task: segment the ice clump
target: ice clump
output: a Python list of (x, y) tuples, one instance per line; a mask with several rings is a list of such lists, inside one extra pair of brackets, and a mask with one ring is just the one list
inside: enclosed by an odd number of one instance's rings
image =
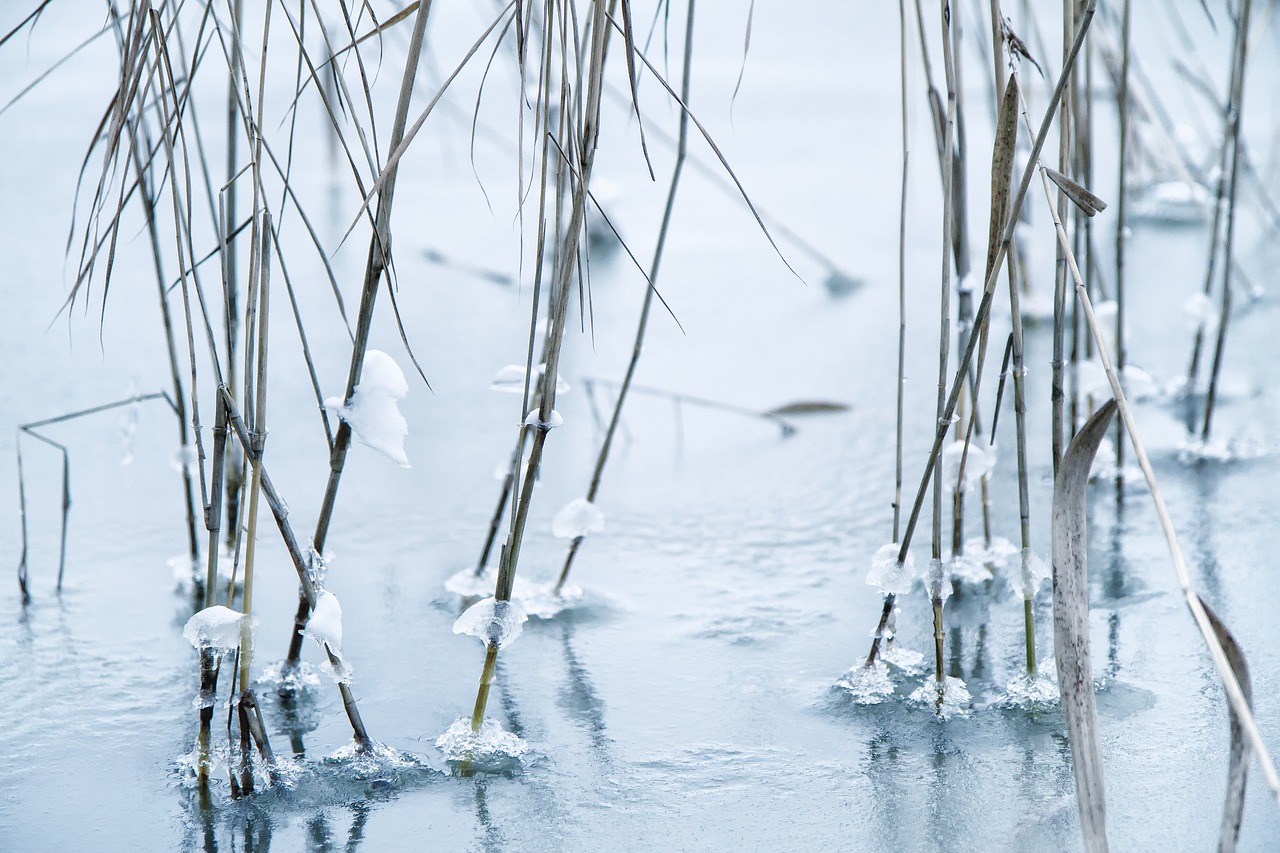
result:
[(304, 633), (323, 646), (327, 645), (335, 653), (340, 652), (342, 645), (342, 613), (340, 603), (336, 595), (328, 591), (324, 591), (319, 594)]
[(335, 396), (325, 399), (326, 407), (336, 410), (339, 417), (349, 425), (360, 442), (380, 452), (403, 468), (411, 467), (404, 450), (404, 443), (409, 427), (396, 402), (407, 395), (408, 385), (404, 375), (397, 363), (387, 353), (377, 350), (369, 350), (366, 354), (359, 383), (347, 404)]
[(198, 471), (198, 458), (196, 448), (190, 444), (176, 449), (171, 460), (171, 468), (180, 473), (187, 473), (194, 476)]
[(310, 618), (303, 632), (317, 642), (326, 652), (326, 659), (321, 665), (321, 670), (339, 684), (349, 684), (352, 678), (353, 671), (341, 652), (342, 636), (342, 613), (338, 598), (331, 592), (321, 591), (318, 596)]
[(266, 667), (254, 683), (278, 691), (296, 693), (319, 687), (321, 681), (315, 670), (308, 662), (299, 662), (293, 666), (284, 661), (276, 661)]
[(465, 600), (478, 599), (491, 595), (495, 587), (496, 578), (493, 572), (487, 571), (477, 574), (473, 568), (465, 568), (451, 575), (445, 582), (445, 589)]
[(1020, 551), (1021, 571), (1021, 591), (1025, 600), (1033, 600), (1043, 583), (1052, 576), (1052, 571), (1049, 565), (1029, 548), (1025, 548)]
[(931, 601), (937, 600), (945, 602), (950, 596), (952, 592), (951, 574), (948, 566), (941, 559), (931, 559), (926, 578), (926, 585)]
[(583, 588), (567, 583), (556, 593), (554, 583), (530, 583), (517, 579), (513, 591), (513, 599), (529, 618), (545, 620), (551, 619), (572, 608), (583, 598)]
[(921, 652), (904, 647), (897, 643), (891, 642), (885, 645), (880, 654), (881, 661), (893, 668), (898, 670), (907, 675), (915, 675), (922, 671), (923, 667), (924, 657)]
[(494, 645), (500, 648), (513, 642), (522, 631), (522, 625), (528, 618), (523, 609), (517, 604), (511, 601), (498, 601), (492, 596), (478, 602), (467, 609), (455, 622), (452, 629), (455, 634), (467, 634), (481, 639), (487, 646)]
[(523, 422), (525, 426), (544, 428), (549, 430), (557, 428), (563, 425), (563, 418), (557, 410), (552, 410), (548, 419), (542, 420), (540, 409), (535, 409), (530, 411)]
[(884, 594), (906, 594), (911, 590), (916, 574), (914, 558), (909, 551), (904, 562), (898, 562), (900, 544), (890, 543), (879, 548), (873, 556), (871, 568), (866, 579), (867, 584), (879, 587)]
[(221, 605), (215, 605), (198, 612), (191, 617), (184, 626), (183, 635), (196, 649), (210, 649), (221, 652), (227, 652), (238, 648), (240, 644), (244, 614)]
[(470, 719), (463, 717), (458, 719), (436, 740), (436, 744), (448, 762), (468, 771), (501, 774), (511, 774), (521, 771), (523, 761), (529, 752), (529, 744), (518, 736), (503, 729), (497, 722), (490, 720), (484, 721), (479, 732), (473, 732)]
[(881, 703), (894, 694), (894, 685), (888, 674), (888, 665), (882, 661), (878, 661), (869, 667), (861, 664), (849, 670), (836, 682), (835, 687), (845, 691), (853, 702), (860, 705), (871, 705)]
[(1005, 567), (1009, 557), (1019, 552), (1017, 547), (1003, 537), (994, 537), (988, 547), (983, 539), (974, 537), (965, 541), (963, 554), (953, 554), (951, 569), (953, 578), (963, 583), (980, 584), (993, 579), (995, 570)]
[(595, 504), (584, 498), (579, 498), (569, 502), (557, 513), (552, 522), (552, 530), (555, 537), (573, 539), (582, 537), (589, 533), (598, 532), (604, 529), (604, 515)]
[[(583, 599), (584, 593), (580, 586), (565, 584), (557, 595), (554, 582), (536, 583), (517, 577), (513, 583), (512, 599), (528, 618), (547, 620), (575, 607)], [(490, 570), (476, 576), (474, 569), (468, 568), (455, 573), (445, 581), (446, 590), (460, 597), (464, 603), (469, 605), (480, 599), (492, 596), (497, 576)]]
[(999, 707), (1032, 710), (1042, 709), (1058, 704), (1060, 700), (1060, 696), (1057, 684), (1055, 667), (1052, 661), (1042, 661), (1034, 678), (1024, 671), (1010, 680), (1004, 692), (995, 704)]
[(438, 775), (423, 759), (411, 753), (399, 751), (375, 740), (363, 746), (353, 742), (338, 749), (322, 761), (326, 765), (342, 765), (342, 778), (352, 778), (365, 782), (381, 782), (395, 785), (408, 779)]
[(1201, 291), (1194, 294), (1184, 302), (1183, 309), (1188, 319), (1188, 324), (1191, 331), (1199, 330), (1209, 326), (1216, 325), (1218, 317), (1217, 307), (1210, 296)]
[(967, 455), (964, 454), (965, 442), (957, 439), (943, 449), (941, 460), (945, 493), (949, 494), (955, 491), (962, 455), (965, 459), (963, 491), (970, 492), (977, 486), (983, 477), (987, 476), (993, 471), (996, 459), (995, 446), (989, 448), (977, 442), (969, 442)]
[[(525, 384), (526, 370), (523, 364), (509, 364), (499, 369), (492, 381), (490, 386), (492, 390), (510, 393), (523, 393)], [(557, 395), (566, 393), (571, 390), (570, 385), (557, 375), (556, 390)], [(545, 371), (545, 364), (540, 364), (535, 369), (534, 383), (541, 379)]]
[(944, 690), (940, 704), (935, 676), (931, 674), (910, 696), (910, 701), (915, 704), (929, 707), (939, 719), (945, 720), (954, 717), (967, 717), (970, 712), (971, 696), (963, 680), (958, 678), (948, 676), (944, 677)]

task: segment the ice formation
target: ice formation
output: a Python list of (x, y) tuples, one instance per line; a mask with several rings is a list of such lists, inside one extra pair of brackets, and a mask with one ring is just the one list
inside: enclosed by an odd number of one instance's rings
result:
[(337, 596), (327, 590), (318, 595), (314, 609), (304, 631), (306, 635), (323, 645), (327, 645), (335, 653), (340, 652), (342, 645), (342, 610)]
[(1044, 582), (1053, 576), (1050, 566), (1029, 548), (1023, 548), (1020, 553), (1021, 575), (1021, 591), (1024, 599), (1029, 600), (1033, 599)]
[[(523, 393), (525, 385), (526, 370), (523, 364), (509, 364), (499, 369), (492, 381), (490, 386), (492, 390), (510, 393)], [(557, 375), (556, 388), (557, 395), (566, 393), (571, 390), (570, 385)], [(545, 370), (545, 364), (541, 364), (536, 367), (534, 380), (535, 384), (542, 376)]]
[(529, 412), (524, 421), (524, 426), (542, 427), (548, 429), (552, 429), (557, 428), (563, 425), (563, 418), (557, 410), (552, 410), (548, 419), (542, 420), (540, 409), (534, 409)]
[(951, 560), (951, 570), (953, 578), (961, 583), (980, 584), (992, 579), (996, 570), (1004, 567), (1009, 557), (1017, 553), (1019, 549), (1006, 539), (997, 537), (992, 539), (989, 547), (982, 538), (972, 538), (965, 541), (963, 554), (953, 554)]
[(901, 546), (896, 543), (890, 543), (879, 548), (873, 556), (871, 568), (865, 581), (870, 585), (878, 586), (884, 594), (905, 594), (909, 592), (916, 576), (914, 557), (908, 552), (905, 562), (898, 563), (898, 554)]
[(963, 680), (958, 678), (948, 676), (944, 677), (944, 690), (940, 704), (935, 676), (931, 674), (925, 679), (924, 683), (911, 694), (910, 699), (912, 703), (928, 707), (933, 711), (939, 719), (945, 720), (954, 717), (964, 717), (969, 715), (971, 708), (971, 696)]
[(584, 498), (579, 498), (571, 501), (560, 510), (552, 521), (552, 530), (555, 537), (572, 539), (584, 536), (589, 533), (598, 532), (604, 529), (604, 515), (593, 503)]
[(404, 443), (409, 427), (396, 402), (407, 395), (408, 385), (404, 375), (397, 363), (387, 354), (378, 350), (369, 350), (366, 354), (359, 383), (347, 403), (336, 397), (327, 398), (324, 405), (336, 410), (340, 418), (349, 425), (360, 442), (380, 452), (405, 469), (411, 467), (405, 454)]
[(916, 675), (923, 670), (924, 657), (921, 652), (907, 648), (896, 642), (889, 642), (884, 645), (880, 654), (880, 660), (892, 668), (896, 669), (907, 675)]
[(864, 705), (879, 704), (894, 694), (894, 685), (888, 674), (888, 665), (882, 661), (878, 661), (870, 667), (860, 664), (846, 672), (836, 683), (836, 687), (846, 691), (855, 704)]
[(949, 566), (939, 559), (931, 559), (926, 577), (926, 586), (931, 600), (947, 601), (953, 591)]
[(183, 635), (196, 649), (211, 649), (222, 652), (234, 650), (240, 645), (244, 614), (221, 605), (215, 605), (195, 613), (184, 626)]
[(436, 744), (448, 762), (455, 764), (465, 763), (470, 770), (491, 773), (511, 773), (520, 770), (522, 761), (529, 753), (529, 744), (516, 735), (505, 730), (495, 721), (487, 720), (482, 724), (480, 732), (472, 732), (470, 718), (463, 717), (458, 719), (436, 740)]
[(467, 634), (481, 639), (486, 645), (495, 645), (500, 648), (513, 642), (521, 633), (522, 625), (528, 618), (523, 609), (516, 603), (509, 601), (498, 601), (492, 596), (478, 602), (467, 609), (454, 623), (453, 632), (457, 634)]
[(967, 492), (972, 491), (979, 483), (983, 477), (989, 475), (994, 468), (996, 456), (994, 447), (989, 448), (983, 443), (975, 441), (969, 442), (967, 456), (964, 452), (965, 442), (961, 440), (956, 440), (947, 445), (943, 450), (941, 461), (944, 485), (944, 493), (951, 493), (955, 491), (962, 454), (965, 458), (963, 491)]
[(1052, 660), (1042, 661), (1034, 677), (1024, 672), (1011, 679), (1002, 695), (995, 704), (1000, 707), (1034, 710), (1058, 704), (1061, 699), (1057, 685), (1055, 667)]

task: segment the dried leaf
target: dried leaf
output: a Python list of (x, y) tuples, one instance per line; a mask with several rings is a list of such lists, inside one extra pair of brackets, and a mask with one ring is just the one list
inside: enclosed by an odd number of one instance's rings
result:
[(1090, 217), (1107, 208), (1107, 204), (1079, 183), (1049, 167), (1044, 167), (1049, 177), (1085, 215)]
[[(1251, 748), (1245, 737), (1239, 717), (1228, 701), (1231, 738), (1229, 758), (1228, 786), (1220, 834), (1219, 853), (1231, 853), (1235, 851), (1243, 815), (1248, 770), (1251, 760)], [(1200, 602), (1224, 651), (1249, 706), (1252, 710), (1252, 691), (1250, 674), (1245, 656), (1234, 637), (1214, 611), (1201, 598)]]
[(1097, 410), (1067, 447), (1055, 481), (1052, 520), (1053, 601), (1055, 654), (1061, 704), (1069, 737), (1085, 851), (1103, 853), (1108, 850), (1101, 745), (1089, 645), (1086, 520), (1085, 513), (1089, 471), (1101, 441), (1118, 406), (1112, 399)]

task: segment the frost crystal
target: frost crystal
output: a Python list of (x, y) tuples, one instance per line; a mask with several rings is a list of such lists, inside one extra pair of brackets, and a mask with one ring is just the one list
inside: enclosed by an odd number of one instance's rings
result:
[(948, 676), (944, 677), (944, 688), (940, 697), (934, 674), (930, 675), (918, 689), (911, 694), (910, 701), (915, 704), (930, 707), (939, 719), (944, 720), (954, 717), (967, 717), (970, 712), (971, 696), (963, 680), (958, 678)]
[(559, 427), (563, 424), (563, 419), (559, 412), (553, 409), (550, 414), (550, 417), (544, 421), (541, 417), (541, 409), (536, 409), (529, 412), (524, 421), (524, 426), (532, 426), (548, 429), (553, 429)]
[(244, 614), (221, 605), (216, 605), (197, 612), (184, 625), (183, 636), (197, 649), (211, 649), (221, 652), (231, 651), (239, 647)]
[(891, 667), (898, 670), (907, 675), (915, 675), (922, 671), (923, 667), (924, 657), (922, 653), (902, 646), (898, 643), (887, 643), (880, 655), (880, 660)]
[(593, 503), (583, 498), (578, 498), (565, 505), (557, 514), (552, 522), (552, 530), (555, 537), (572, 539), (584, 536), (589, 533), (598, 532), (604, 529), (604, 515)]
[(520, 606), (510, 601), (497, 601), (493, 596), (478, 602), (467, 609), (454, 623), (452, 631), (456, 634), (467, 634), (481, 639), (487, 646), (494, 645), (500, 648), (513, 642), (521, 633), (522, 625), (529, 618)]
[(905, 594), (909, 592), (916, 576), (916, 572), (913, 555), (908, 552), (905, 562), (898, 562), (899, 544), (891, 543), (879, 548), (873, 556), (871, 568), (866, 579), (867, 584), (879, 587), (884, 594)]
[(854, 703), (861, 705), (879, 704), (894, 694), (894, 686), (888, 674), (888, 667), (883, 661), (878, 661), (870, 667), (859, 665), (845, 673), (836, 683), (836, 687), (847, 692)]
[(465, 717), (458, 719), (436, 740), (436, 744), (448, 762), (457, 764), (465, 762), (470, 770), (491, 773), (512, 773), (520, 770), (522, 761), (529, 752), (529, 744), (516, 735), (505, 730), (495, 721), (486, 720), (478, 733), (472, 731), (470, 720)]
[(349, 425), (360, 442), (380, 452), (405, 469), (411, 467), (404, 452), (404, 442), (408, 432), (408, 426), (396, 403), (407, 395), (408, 386), (402, 371), (390, 356), (380, 350), (369, 350), (366, 354), (359, 383), (347, 403), (336, 397), (326, 399), (325, 406), (336, 410), (340, 418)]
[(939, 559), (931, 559), (927, 573), (926, 584), (931, 601), (935, 600), (946, 601), (950, 596), (952, 592), (951, 574), (948, 566)]
[(1029, 548), (1023, 548), (1021, 552), (1021, 589), (1024, 599), (1032, 600), (1043, 583), (1052, 576), (1051, 568)]

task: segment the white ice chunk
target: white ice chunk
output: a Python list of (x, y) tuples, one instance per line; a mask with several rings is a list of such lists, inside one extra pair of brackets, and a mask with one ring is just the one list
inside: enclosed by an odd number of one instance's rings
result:
[(889, 666), (907, 675), (915, 675), (922, 671), (923, 667), (924, 657), (921, 652), (907, 648), (896, 642), (886, 643), (880, 654), (880, 660)]
[(870, 667), (861, 664), (846, 672), (836, 683), (836, 687), (847, 692), (854, 703), (861, 705), (879, 704), (894, 694), (894, 685), (888, 674), (888, 667), (883, 661), (878, 661)]
[(867, 584), (879, 587), (884, 594), (905, 594), (910, 592), (916, 573), (913, 555), (909, 552), (904, 562), (898, 562), (899, 544), (891, 543), (879, 548), (872, 557), (871, 568), (866, 579)]
[(455, 764), (465, 762), (469, 769), (483, 772), (500, 773), (514, 772), (520, 769), (521, 761), (529, 751), (528, 743), (516, 735), (503, 729), (497, 722), (490, 720), (483, 721), (480, 732), (472, 732), (470, 718), (463, 717), (458, 719), (435, 742), (448, 762)]
[(1202, 292), (1196, 292), (1184, 302), (1183, 309), (1188, 319), (1191, 331), (1206, 327), (1216, 325), (1217, 321), (1217, 307), (1209, 295)]
[(579, 498), (571, 501), (560, 510), (552, 521), (552, 530), (555, 537), (573, 539), (604, 530), (604, 516), (601, 510), (593, 503), (584, 498)]
[(1029, 548), (1023, 548), (1021, 552), (1021, 589), (1024, 599), (1032, 600), (1045, 581), (1053, 575), (1050, 566)]
[(476, 600), (491, 595), (495, 587), (496, 575), (491, 569), (476, 575), (475, 568), (464, 568), (450, 576), (445, 582), (445, 589), (450, 592), (464, 599)]
[(948, 676), (944, 677), (942, 694), (939, 695), (935, 676), (931, 674), (918, 689), (911, 694), (910, 701), (916, 704), (925, 706), (933, 710), (939, 719), (944, 720), (954, 717), (967, 717), (970, 712), (971, 697), (963, 680), (958, 678)]
[[(499, 369), (491, 382), (490, 389), (510, 393), (523, 393), (525, 385), (526, 370), (523, 364), (509, 364)], [(570, 385), (557, 375), (556, 388), (557, 395), (567, 393), (571, 390)], [(545, 371), (545, 364), (540, 364), (535, 368), (534, 385), (541, 378)]]
[(186, 446), (179, 446), (174, 452), (171, 462), (171, 467), (180, 473), (185, 472), (194, 476), (198, 471), (198, 455), (195, 447), (191, 445)]
[(1125, 365), (1120, 372), (1121, 383), (1126, 395), (1129, 400), (1139, 400), (1154, 396), (1157, 392), (1157, 386), (1151, 375), (1141, 368), (1135, 365)]
[(337, 596), (328, 591), (323, 591), (317, 598), (315, 606), (305, 629), (304, 633), (322, 645), (326, 645), (335, 653), (340, 652), (342, 645), (342, 610)]
[(1033, 677), (1024, 672), (1014, 677), (1008, 684), (1005, 691), (995, 704), (1000, 707), (1033, 710), (1045, 709), (1060, 702), (1060, 694), (1057, 686), (1055, 666), (1052, 660), (1041, 661), (1037, 674)]
[(583, 597), (583, 590), (576, 585), (566, 584), (556, 594), (554, 582), (542, 583), (526, 582), (518, 577), (514, 583), (513, 598), (530, 618), (545, 620), (553, 619), (560, 614), (579, 605)]
[(550, 417), (545, 420), (542, 419), (540, 409), (534, 409), (529, 412), (524, 421), (525, 426), (545, 427), (547, 429), (552, 429), (560, 427), (563, 423), (563, 418), (558, 411), (553, 409), (550, 413)]
[(519, 605), (510, 601), (498, 601), (492, 596), (478, 602), (467, 609), (454, 623), (453, 632), (457, 634), (467, 634), (481, 639), (487, 645), (495, 645), (500, 648), (513, 642), (521, 633), (522, 625), (529, 618)]
[(221, 605), (216, 605), (197, 612), (184, 625), (183, 636), (197, 649), (211, 649), (222, 652), (234, 650), (240, 646), (244, 614)]
[(995, 447), (988, 448), (983, 442), (970, 441), (966, 456), (964, 452), (965, 444), (964, 440), (957, 440), (948, 444), (943, 450), (941, 463), (944, 483), (944, 493), (950, 494), (955, 491), (962, 455), (965, 461), (963, 490), (968, 493), (977, 487), (983, 477), (988, 475), (993, 471), (996, 458)]
[(931, 601), (935, 600), (946, 601), (950, 596), (952, 592), (951, 572), (949, 566), (940, 559), (931, 559), (926, 576), (926, 585)]
[(346, 405), (337, 397), (326, 398), (325, 405), (335, 410), (341, 419), (349, 425), (360, 442), (380, 452), (405, 469), (411, 467), (403, 449), (409, 427), (396, 402), (407, 395), (408, 385), (400, 368), (390, 356), (380, 350), (369, 350), (366, 354), (359, 384)]

